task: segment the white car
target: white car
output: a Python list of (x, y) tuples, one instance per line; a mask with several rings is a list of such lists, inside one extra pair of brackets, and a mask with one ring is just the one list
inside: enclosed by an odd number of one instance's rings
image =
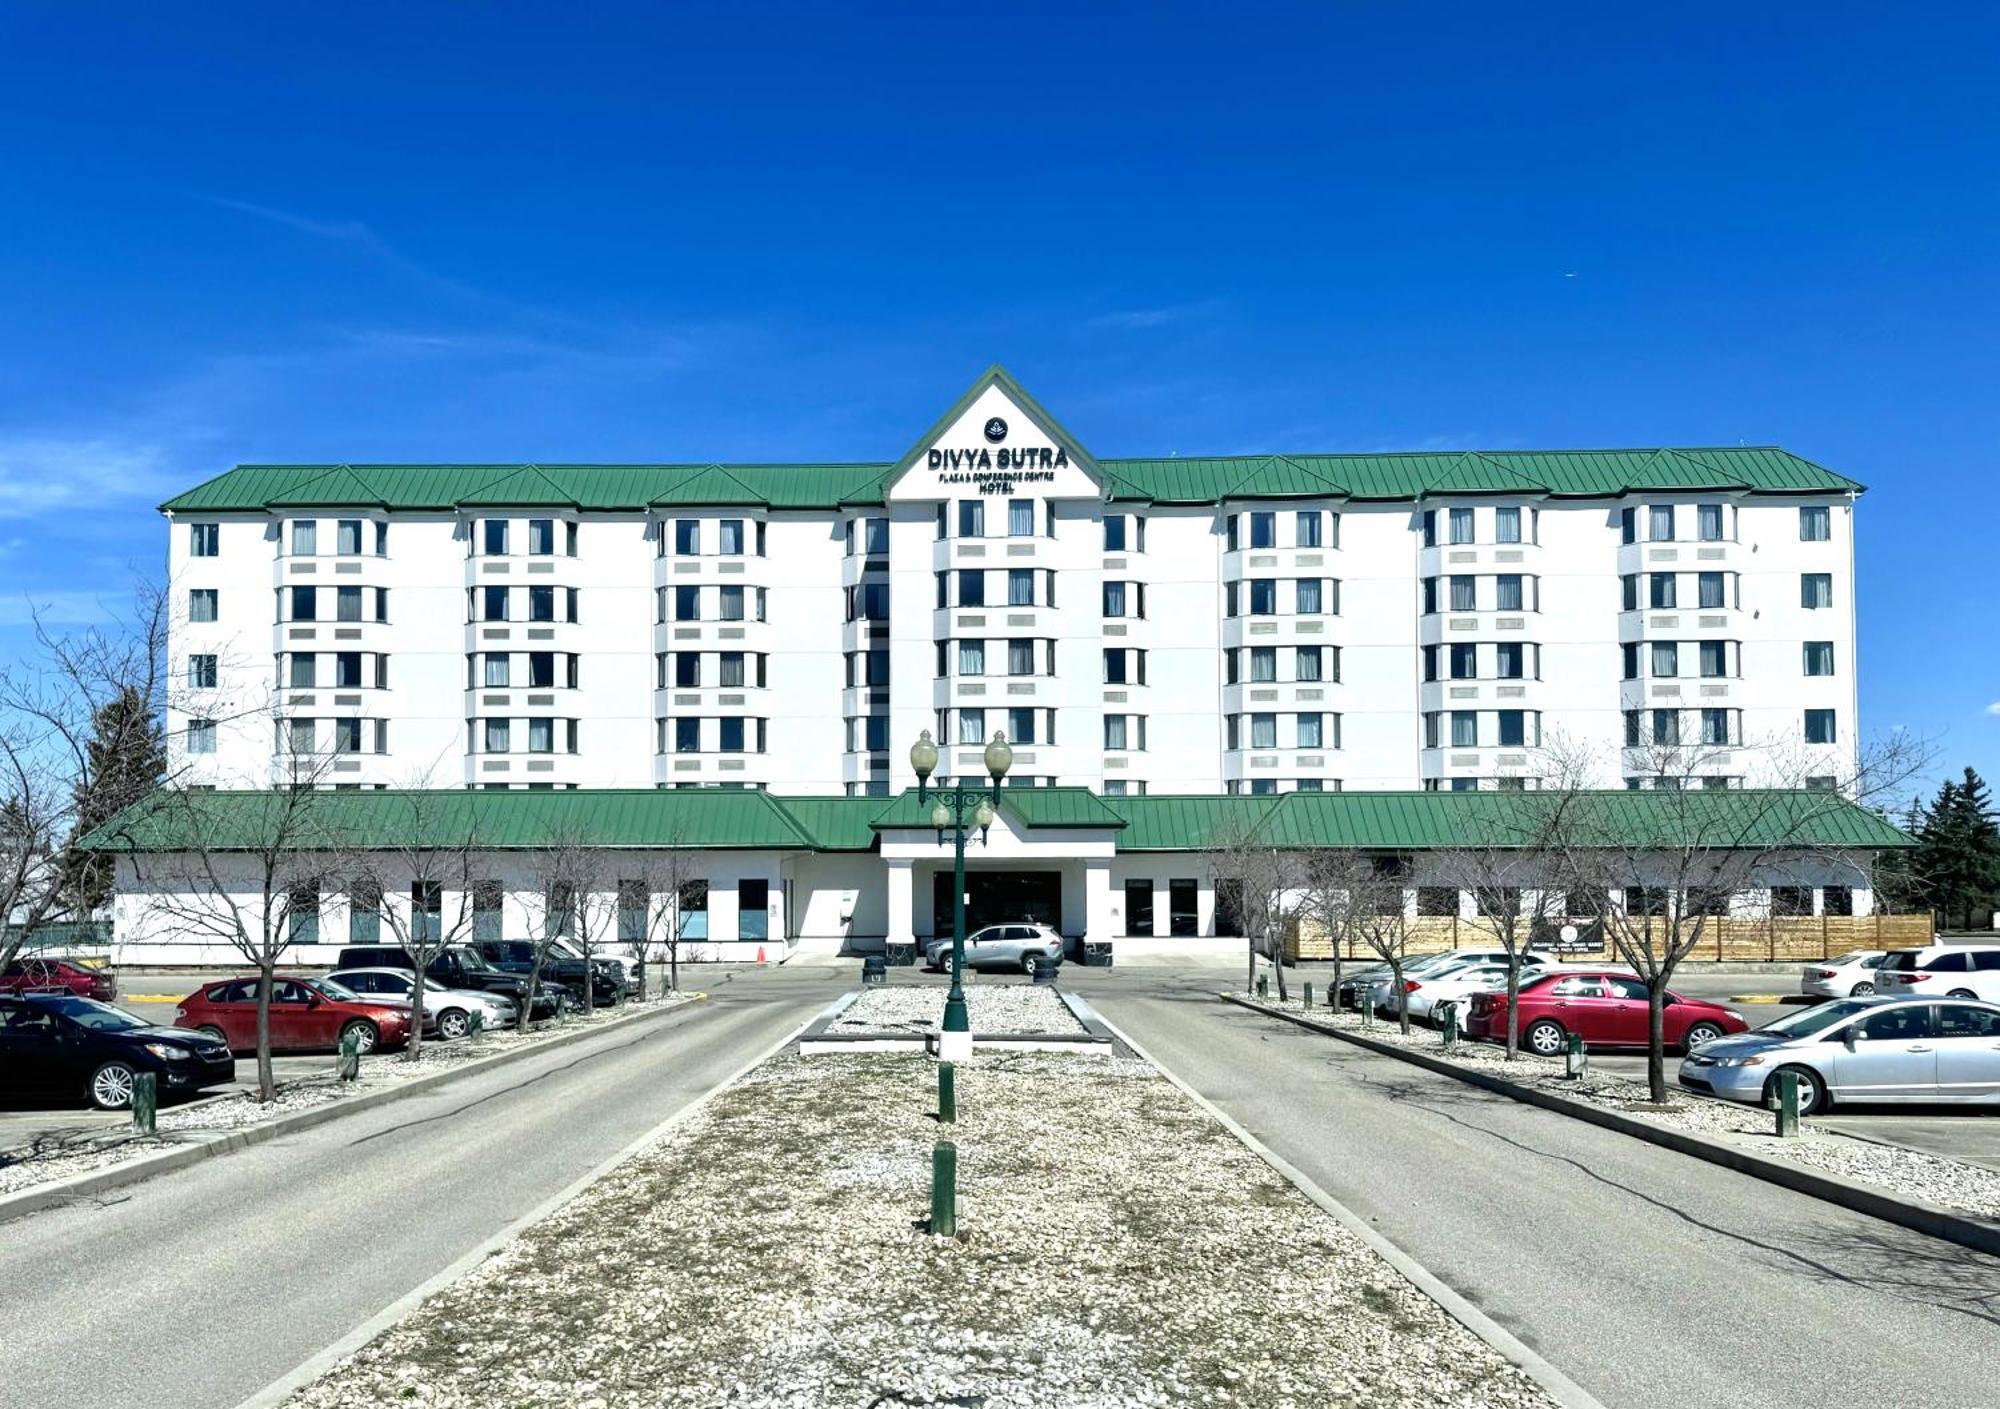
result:
[(1876, 972), (1888, 951), (1862, 950), (1849, 952), (1820, 963), (1806, 965), (1801, 971), (1801, 994), (1825, 998), (1839, 998), (1870, 995), (1876, 992)]
[(1876, 970), (1876, 992), (1891, 996), (1945, 997), (2000, 1002), (2000, 945), (1934, 945), (1922, 948), (1890, 951)]
[[(1005, 967), (1031, 973), (1037, 959), (1052, 963), (1061, 960), (1064, 948), (1062, 937), (1049, 926), (1033, 923), (985, 926), (966, 935), (964, 965), (968, 968)], [(946, 936), (927, 941), (925, 952), (928, 966), (934, 970), (947, 969), (951, 961), (952, 939)]]
[[(1462, 1024), (1472, 994), (1480, 992), (1504, 992), (1507, 981), (1506, 965), (1482, 962), (1438, 971), (1415, 980), (1416, 988), (1407, 988), (1402, 999), (1413, 1021), (1423, 1021), (1437, 1028), (1443, 1025), (1442, 1007), (1456, 1004)], [(1524, 981), (1531, 979), (1545, 966), (1523, 965), (1522, 976)]]
[[(1505, 949), (1465, 949), (1422, 956), (1408, 961), (1403, 967), (1405, 983), (1482, 963), (1499, 964), (1504, 974), (1507, 955)], [(1370, 974), (1364, 999), (1377, 1013), (1397, 1013), (1392, 975), (1385, 964), (1378, 973)], [(1530, 950), (1520, 953), (1519, 960), (1524, 977), (1552, 966), (1556, 961), (1545, 953)]]
[[(423, 1024), (425, 1030), (447, 1039), (461, 1038), (470, 1032), (472, 1013), (480, 1013), (484, 1028), (491, 1030), (513, 1024), (518, 1011), (514, 1002), (503, 995), (473, 990), (443, 988), (425, 985)], [(408, 1007), (414, 986), (414, 974), (405, 970), (385, 968), (357, 968), (334, 971), (327, 977), (368, 1000)]]

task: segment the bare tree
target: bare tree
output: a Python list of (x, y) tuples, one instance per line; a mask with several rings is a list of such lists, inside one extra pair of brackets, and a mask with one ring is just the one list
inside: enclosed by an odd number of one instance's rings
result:
[(1327, 996), (1337, 1013), (1347, 949), (1359, 942), (1358, 917), (1374, 873), (1368, 854), (1352, 848), (1325, 847), (1305, 850), (1296, 857), (1301, 916), (1316, 920), (1326, 931), (1333, 955), (1333, 980)]
[(646, 997), (647, 967), (651, 953), (663, 954), (667, 967), (667, 992), (678, 992), (678, 973), (687, 903), (706, 890), (705, 867), (697, 869), (697, 854), (671, 839), (647, 853), (642, 876), (635, 884), (642, 892), (647, 915), (641, 938), (635, 943), (641, 967), (640, 998)]
[(268, 1102), (276, 1096), (270, 1045), (270, 1005), (277, 967), (294, 944), (315, 938), (321, 899), (345, 841), (329, 827), (326, 800), (333, 795), (308, 785), (235, 793), (167, 787), (122, 814), (98, 833), (107, 847), (126, 852), (155, 923), (229, 947), (257, 969), (256, 1056), (259, 1101)]
[[(571, 939), (586, 956), (581, 1003), (587, 1012), (593, 1000), (589, 960), (593, 945), (615, 922), (616, 889), (607, 884), (605, 852), (575, 827), (557, 827), (529, 853), (529, 874), (535, 888), (529, 902), (534, 920), (528, 937), (532, 955), (529, 985), (531, 995), (539, 985), (541, 973), (558, 940)], [(524, 1003), (518, 1021), (520, 1031), (527, 1032), (529, 1007)]]
[[(1409, 867), (1407, 856), (1378, 854), (1368, 857), (1367, 868), (1355, 875), (1350, 893), (1350, 923), (1354, 933), (1370, 951), (1389, 968), (1392, 982), (1399, 991), (1405, 987), (1404, 970), (1410, 933), (1404, 912), (1406, 883)], [(1410, 1027), (1408, 1004), (1399, 1004), (1400, 1028), (1405, 1035)], [(1364, 995), (1357, 993), (1358, 1004), (1367, 1002)]]
[[(473, 929), (478, 879), (474, 872), (481, 842), (465, 794), (411, 787), (380, 795), (391, 819), (383, 828), (388, 844), (349, 851), (343, 869), (349, 880), (351, 904), (357, 894), (378, 904), (381, 920), (410, 959), (414, 971), (411, 998), (411, 1033), (404, 1059), (415, 1062), (420, 1056), (428, 966), (446, 949), (463, 941)], [(407, 903), (395, 897), (406, 886)]]
[(1922, 747), (1899, 736), (1867, 752), (1851, 773), (1818, 786), (1803, 786), (1807, 777), (1781, 757), (1767, 761), (1759, 776), (1776, 787), (1740, 788), (1710, 785), (1706, 780), (1719, 775), (1710, 749), (1667, 746), (1627, 751), (1627, 770), (1639, 753), (1650, 785), (1636, 804), (1632, 791), (1596, 791), (1588, 753), (1568, 749), (1553, 757), (1542, 805), (1545, 815), (1560, 818), (1547, 827), (1547, 844), (1571, 914), (1599, 918), (1610, 947), (1645, 985), (1648, 1003), (1648, 1085), (1654, 1103), (1667, 1100), (1664, 1031), (1665, 998), (1676, 969), (1730, 913), (1733, 897), (1817, 855), (1842, 854), (1834, 819), (1867, 796), (1893, 796), (1921, 764)]
[(1215, 889), (1218, 927), (1232, 911), (1244, 934), (1248, 961), (1248, 988), (1254, 992), (1260, 955), (1269, 961), (1275, 971), (1280, 1003), (1288, 1000), (1283, 958), (1283, 931), (1298, 909), (1300, 894), (1294, 855), (1259, 835), (1265, 813), (1234, 813), (1216, 826), (1206, 852)]

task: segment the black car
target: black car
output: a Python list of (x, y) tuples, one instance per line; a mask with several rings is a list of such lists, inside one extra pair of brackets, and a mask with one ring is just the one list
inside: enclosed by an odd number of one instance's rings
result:
[[(587, 962), (582, 958), (549, 947), (543, 954), (539, 972), (543, 981), (558, 983), (580, 997), (587, 983), (592, 1003), (597, 1006), (614, 1005), (626, 995), (627, 985), (621, 966), (610, 960), (594, 959)], [(507, 972), (525, 975), (535, 971), (535, 942), (527, 940), (478, 940), (472, 946), (490, 963)]]
[(131, 1013), (98, 1000), (69, 995), (0, 997), (0, 1069), (7, 1073), (6, 1089), (13, 1093), (88, 1099), (97, 1109), (114, 1110), (130, 1107), (137, 1074), (156, 1073), (159, 1094), (188, 1093), (234, 1081), (236, 1063), (226, 1043), (187, 1029), (152, 1025)]
[[(529, 986), (527, 978), (494, 966), (472, 945), (448, 945), (438, 951), (424, 967), (427, 979), (443, 987), (492, 992), (510, 997), (518, 1006), (527, 1000)], [(414, 972), (417, 967), (411, 955), (399, 946), (347, 946), (340, 949), (336, 968), (394, 968)], [(538, 986), (528, 1011), (532, 1020), (554, 1016), (564, 999), (552, 976), (548, 982)]]

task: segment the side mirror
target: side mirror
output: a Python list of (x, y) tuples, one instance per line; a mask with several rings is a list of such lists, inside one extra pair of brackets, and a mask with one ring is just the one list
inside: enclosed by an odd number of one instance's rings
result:
[(320, 995), (316, 992), (310, 992), (307, 997), (306, 1002), (308, 1008), (315, 1008), (321, 1005), (322, 999)]
[(1842, 1042), (1846, 1049), (1851, 1052), (1855, 1050), (1857, 1041), (1865, 1038), (1866, 1034), (1860, 1031), (1858, 1025), (1851, 1025), (1842, 1032)]

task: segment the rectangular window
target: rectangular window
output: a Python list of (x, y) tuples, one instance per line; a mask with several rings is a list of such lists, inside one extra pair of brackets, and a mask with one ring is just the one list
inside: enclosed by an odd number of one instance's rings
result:
[(528, 654), (529, 676), (529, 687), (543, 689), (554, 688), (556, 683), (555, 662), (555, 652), (532, 652)]
[(1522, 574), (1500, 574), (1495, 577), (1496, 609), (1502, 611), (1519, 611), (1525, 609), (1524, 580)]
[(1232, 514), (1224, 518), (1226, 541), (1226, 552), (1236, 552), (1239, 548), (1239, 515)]
[(217, 729), (215, 721), (209, 719), (191, 718), (188, 722), (186, 732), (186, 750), (192, 754), (214, 754), (217, 748)]
[(1323, 513), (1317, 510), (1303, 510), (1296, 513), (1296, 546), (1300, 548), (1318, 548), (1322, 546), (1322, 535)]
[(1251, 726), (1250, 748), (1255, 749), (1272, 749), (1277, 747), (1277, 730), (1275, 713), (1254, 713), (1250, 716)]
[(1804, 725), (1805, 741), (1812, 744), (1831, 744), (1836, 742), (1835, 712), (1831, 709), (1809, 709), (1804, 712)]
[(968, 708), (959, 710), (959, 727), (958, 742), (962, 745), (977, 745), (986, 742), (985, 721), (985, 710), (977, 708)]
[(725, 688), (740, 688), (745, 686), (745, 655), (741, 652), (722, 652), (719, 657), (720, 676), (719, 685)]
[(1262, 549), (1270, 549), (1275, 547), (1275, 513), (1267, 511), (1256, 511), (1249, 514), (1250, 526), (1250, 546), (1253, 550)]
[(1102, 588), (1103, 602), (1103, 617), (1108, 618), (1124, 618), (1127, 613), (1126, 583), (1118, 581), (1105, 581)]
[(1430, 711), (1423, 714), (1424, 730), (1424, 748), (1434, 749), (1440, 746), (1440, 712)]
[(1296, 733), (1297, 747), (1301, 749), (1317, 749), (1323, 747), (1323, 715), (1317, 712), (1299, 713), (1296, 720)]
[(869, 556), (881, 556), (888, 554), (889, 523), (888, 519), (871, 517), (863, 520), (864, 553)]
[(1699, 644), (1699, 665), (1701, 676), (1708, 678), (1721, 678), (1727, 674), (1727, 643), (1718, 641), (1706, 641)]
[(535, 518), (527, 521), (528, 539), (528, 554), (535, 556), (553, 556), (555, 552), (555, 521), (548, 518)]
[(1008, 643), (1008, 674), (1015, 676), (1034, 675), (1034, 642), (1030, 639), (1011, 639)]
[(291, 551), (294, 556), (314, 556), (317, 551), (316, 520), (297, 520), (292, 522), (292, 542)]
[(769, 939), (769, 883), (763, 879), (741, 879), (737, 886), (738, 918), (738, 938), (742, 941), (763, 941)]
[(1296, 648), (1295, 667), (1295, 679), (1301, 682), (1318, 681), (1323, 680), (1323, 648), (1316, 646), (1302, 646)]
[(744, 586), (732, 584), (718, 587), (719, 619), (727, 621), (742, 621), (745, 617)]
[(362, 620), (362, 588), (343, 586), (336, 588), (336, 598), (337, 620), (345, 622), (357, 622)]
[(1623, 543), (1629, 544), (1637, 542), (1636, 521), (1636, 509), (1632, 507), (1627, 507), (1620, 510), (1621, 539)]
[(1709, 745), (1725, 745), (1730, 743), (1729, 730), (1729, 710), (1725, 708), (1711, 708), (1701, 709), (1701, 743)]
[(1524, 677), (1524, 650), (1521, 642), (1502, 642), (1495, 645), (1495, 675), (1502, 679), (1520, 679)]
[(295, 944), (312, 944), (320, 941), (320, 898), (318, 884), (309, 882), (290, 887), (287, 896), (287, 922), (290, 941)]
[(962, 639), (958, 644), (958, 673), (962, 676), (983, 676), (985, 672), (985, 641), (977, 639)]
[(1503, 507), (1495, 509), (1495, 542), (1503, 544), (1517, 544), (1521, 542), (1521, 524), (1520, 509), (1516, 507)]
[(723, 555), (740, 556), (744, 551), (744, 521), (740, 519), (721, 519), (719, 523), (719, 553)]
[(504, 556), (508, 551), (508, 521), (503, 519), (487, 519), (482, 522), (482, 551), (485, 556)]
[(483, 752), (504, 754), (510, 751), (511, 741), (510, 719), (501, 718), (488, 718), (484, 723)]
[(213, 689), (217, 687), (218, 671), (218, 657), (213, 654), (193, 654), (188, 659), (187, 684), (190, 689)]
[(1826, 541), (1830, 539), (1830, 509), (1825, 506), (1802, 506), (1799, 510), (1799, 536), (1801, 541)]
[(554, 587), (537, 585), (528, 588), (529, 621), (534, 622), (552, 622), (556, 619)]
[(1649, 527), (1648, 536), (1651, 541), (1672, 541), (1675, 533), (1675, 514), (1674, 507), (1670, 505), (1655, 505), (1649, 507)]
[(675, 654), (675, 683), (677, 687), (690, 688), (700, 687), (701, 682), (701, 655), (695, 652), (680, 652)]
[(1801, 604), (1805, 609), (1826, 609), (1832, 607), (1831, 575), (1824, 573), (1801, 574)]
[(190, 523), (190, 555), (194, 557), (219, 557), (219, 525), (212, 523)]
[(1250, 647), (1250, 681), (1258, 683), (1276, 681), (1276, 664), (1277, 648), (1269, 646)]
[(1638, 679), (1640, 673), (1639, 660), (1639, 647), (1637, 643), (1624, 643), (1621, 647), (1621, 679), (1626, 680)]
[(1107, 552), (1126, 552), (1127, 536), (1127, 521), (1125, 515), (1107, 515), (1103, 521), (1103, 549)]
[(681, 753), (700, 752), (700, 718), (682, 717), (675, 720), (675, 751)]
[(1436, 510), (1427, 510), (1421, 516), (1421, 530), (1423, 546), (1428, 548), (1437, 546)]
[(1449, 509), (1449, 542), (1454, 545), (1470, 544), (1474, 542), (1475, 531), (1474, 509), (1467, 507)]
[(1031, 744), (1037, 742), (1036, 729), (1036, 717), (1038, 712), (1031, 708), (1012, 708), (1007, 711), (1009, 737), (1012, 742), (1022, 744)]
[(1522, 746), (1526, 743), (1525, 712), (1520, 710), (1502, 710), (1497, 713), (1498, 731), (1498, 743), (1502, 746)]
[(295, 653), (289, 657), (289, 684), (292, 689), (308, 689), (316, 687), (316, 655), (309, 653)]
[(745, 720), (741, 717), (725, 716), (718, 721), (720, 727), (719, 748), (721, 752), (730, 753), (745, 752)]
[(1435, 614), (1438, 609), (1438, 579), (1434, 577), (1426, 577), (1421, 580), (1421, 610), (1423, 614)]
[(334, 719), (333, 752), (341, 754), (348, 754), (361, 752), (362, 720), (351, 718)]
[(1622, 610), (1627, 611), (1637, 610), (1639, 605), (1638, 574), (1625, 574), (1621, 576), (1622, 600)]
[(297, 623), (317, 620), (316, 603), (316, 589), (311, 587), (295, 586), (289, 589), (290, 613), (289, 619)]
[(962, 607), (985, 606), (985, 572), (980, 569), (961, 569), (957, 571), (958, 594), (958, 605)]
[(677, 554), (687, 556), (700, 554), (700, 521), (691, 519), (675, 520), (675, 550)]
[(1834, 660), (1834, 643), (1829, 641), (1804, 642), (1804, 673), (1808, 676), (1830, 676), (1835, 673)]
[(699, 587), (691, 585), (682, 585), (674, 588), (674, 619), (678, 621), (687, 621), (698, 620), (700, 616)]
[(545, 754), (554, 752), (554, 723), (552, 719), (539, 717), (528, 719), (528, 751), (532, 753)]
[(1252, 579), (1249, 584), (1249, 614), (1253, 616), (1275, 615), (1276, 611), (1276, 579)]
[(1651, 712), (1652, 716), (1652, 743), (1656, 745), (1678, 745), (1680, 741), (1679, 711), (1670, 709), (1656, 709)]
[(489, 688), (509, 688), (511, 681), (511, 655), (504, 653), (487, 653), (484, 658), (484, 687)]
[(1127, 716), (1119, 714), (1104, 715), (1104, 749), (1115, 751), (1123, 751), (1127, 749)]
[(1707, 570), (1698, 574), (1698, 604), (1701, 609), (1719, 609), (1725, 607), (1725, 590), (1724, 573)]
[(959, 501), (958, 510), (958, 535), (962, 538), (978, 538), (984, 536), (984, 507), (982, 501), (975, 500)]
[(1651, 646), (1650, 673), (1654, 678), (1675, 678), (1678, 674), (1678, 651), (1676, 642), (1653, 642)]
[(1476, 646), (1468, 643), (1454, 643), (1449, 648), (1449, 671), (1452, 679), (1469, 679), (1477, 677)]
[(1127, 879), (1124, 884), (1126, 935), (1152, 937), (1154, 922), (1154, 883), (1149, 879)]
[(1295, 606), (1296, 613), (1300, 615), (1318, 615), (1322, 610), (1322, 580), (1316, 579), (1297, 579)]
[(309, 718), (293, 718), (285, 722), (289, 752), (294, 755), (312, 755), (316, 749), (316, 720)]
[(1171, 936), (1195, 936), (1199, 934), (1198, 911), (1198, 882), (1193, 879), (1172, 879), (1169, 883), (1169, 932)]
[(1450, 610), (1457, 612), (1476, 610), (1476, 578), (1469, 575), (1454, 575), (1449, 579), (1450, 591)]
[(1034, 504), (1032, 500), (1022, 499), (1009, 500), (1009, 537), (1032, 537), (1034, 533)]
[(1452, 711), (1450, 718), (1452, 747), (1476, 747), (1478, 743), (1477, 716), (1476, 711)]
[(336, 550), (338, 554), (348, 556), (359, 555), (362, 551), (362, 520), (344, 519), (336, 522)]
[(1719, 504), (1702, 504), (1697, 506), (1698, 538), (1702, 541), (1712, 542), (1721, 541), (1724, 535), (1724, 523), (1723, 506)]
[(1029, 606), (1034, 604), (1034, 573), (1032, 569), (1009, 569), (1008, 574), (1008, 603), (1012, 606)]
[(1127, 674), (1126, 655), (1122, 649), (1104, 649), (1103, 654), (1103, 681), (1108, 684), (1128, 684)]
[(509, 620), (509, 595), (507, 587), (495, 586), (487, 586), (482, 589), (483, 620), (491, 622), (503, 622)]
[(1649, 573), (1649, 605), (1655, 609), (1674, 609), (1677, 605), (1677, 575), (1670, 573)]
[(335, 687), (349, 689), (362, 688), (364, 684), (361, 652), (341, 652), (335, 654)]

